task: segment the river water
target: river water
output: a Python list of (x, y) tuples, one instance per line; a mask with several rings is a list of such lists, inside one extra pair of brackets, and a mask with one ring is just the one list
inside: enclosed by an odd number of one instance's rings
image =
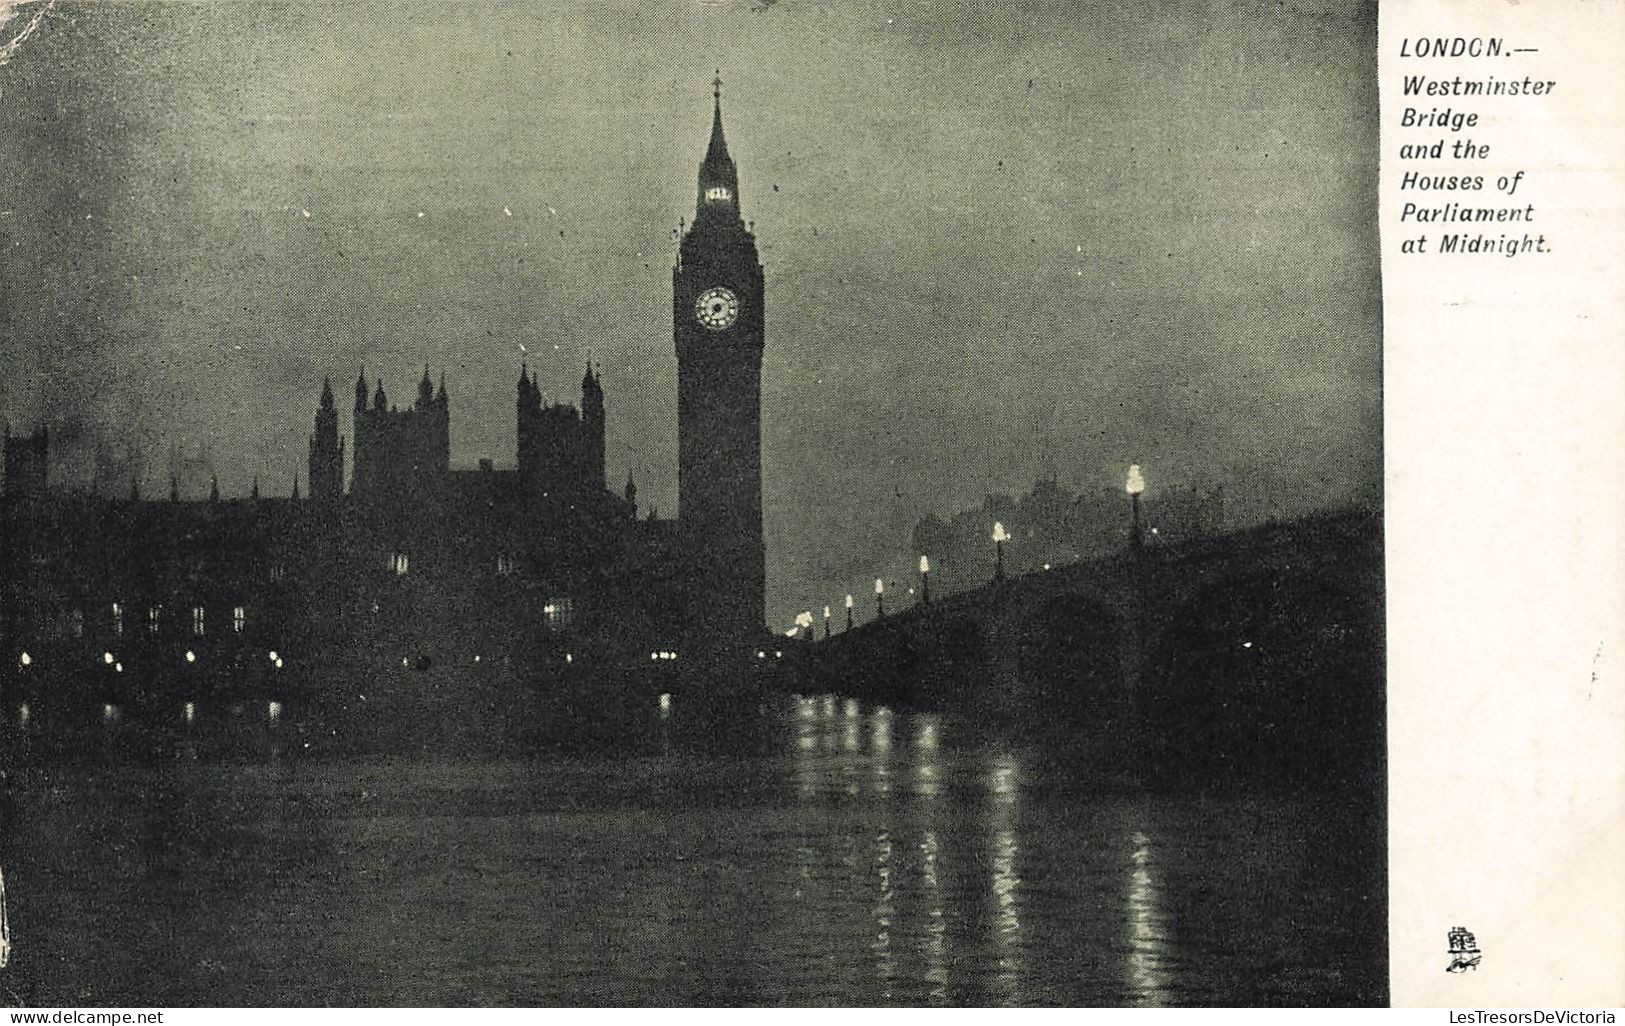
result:
[(301, 758), (297, 744), (251, 758), (24, 760), (10, 770), (0, 848), (11, 914), (13, 960), (0, 975), (0, 998), (44, 1005), (790, 1004), (794, 1005), (1295, 1004), (1381, 1003), (1387, 996), (1381, 814), (1343, 797), (1253, 791), (1144, 793), (1053, 746), (945, 714), (913, 713), (822, 697), (778, 700), (740, 717), (749, 729), (719, 745), (711, 722), (688, 722), (683, 702), (651, 703), (634, 742), (616, 750), (470, 758)]

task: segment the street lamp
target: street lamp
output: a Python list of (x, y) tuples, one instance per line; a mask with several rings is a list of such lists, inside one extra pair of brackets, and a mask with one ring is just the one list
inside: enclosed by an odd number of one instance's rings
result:
[(1003, 545), (1010, 537), (1006, 530), (1001, 522), (994, 522), (992, 534), (992, 539), (995, 543), (996, 551), (996, 563), (994, 579), (1001, 582), (1005, 577), (1003, 555)]
[(877, 609), (877, 619), (884, 618), (884, 581), (880, 578), (876, 578), (874, 586)]
[(823, 608), (824, 634), (826, 640), (830, 638), (831, 634), (831, 610), (830, 606), (826, 604)]
[(919, 561), (919, 571), (921, 579), (921, 604), (929, 604), (930, 600), (929, 582), (930, 564), (928, 556), (921, 554)]
[(1138, 463), (1129, 466), (1125, 485), (1125, 489), (1131, 500), (1131, 547), (1136, 552), (1141, 551), (1142, 543), (1140, 512), (1140, 495), (1145, 491), (1145, 483)]
[(846, 618), (846, 624), (845, 629), (849, 631), (853, 626), (853, 615), (854, 599), (852, 593), (845, 594), (844, 603)]

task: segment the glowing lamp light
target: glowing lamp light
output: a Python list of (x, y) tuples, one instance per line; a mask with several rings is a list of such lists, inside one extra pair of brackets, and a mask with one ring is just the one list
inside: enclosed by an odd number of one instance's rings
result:
[(22, 666), (26, 667), (31, 665), (33, 661), (31, 655), (25, 651), (20, 654), (19, 662)]
[(919, 561), (919, 573), (930, 573), (930, 562), (928, 556), (924, 555), (921, 555)]
[(1134, 496), (1142, 494), (1145, 489), (1145, 483), (1139, 464), (1132, 464), (1128, 469), (1125, 487), (1127, 494)]
[(876, 595), (880, 595), (884, 593), (884, 583), (883, 579), (877, 578), (874, 584), (874, 590)]
[(284, 664), (282, 659), (278, 658), (275, 662), (274, 666), (278, 669), (282, 669)]
[(278, 654), (274, 649), (268, 653), (269, 660), (272, 662), (276, 662), (279, 658)]
[(830, 606), (826, 604), (823, 608), (823, 617), (826, 621), (831, 618), (831, 610)]
[(565, 653), (565, 662), (568, 664), (573, 663), (573, 653)]
[(660, 712), (664, 715), (670, 712), (672, 704), (672, 695), (669, 693), (661, 693), (659, 696), (659, 706)]
[(105, 665), (112, 665), (115, 661), (114, 655), (110, 652), (104, 652), (103, 659)]
[(195, 653), (191, 650), (187, 650), (185, 654), (185, 661), (188, 663), (195, 663), (196, 659)]
[(1001, 522), (994, 522), (991, 539), (997, 543), (1001, 543), (1010, 540), (1010, 536)]
[(854, 606), (854, 597), (850, 593), (845, 595), (844, 602), (844, 608), (851, 610)]
[(123, 669), (122, 662), (115, 662), (114, 667), (116, 673), (122, 673)]

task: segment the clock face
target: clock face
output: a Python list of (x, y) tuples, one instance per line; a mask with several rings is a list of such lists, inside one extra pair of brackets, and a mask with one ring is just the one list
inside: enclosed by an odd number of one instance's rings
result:
[(721, 331), (731, 326), (737, 318), (739, 309), (738, 297), (730, 290), (724, 287), (712, 287), (701, 293), (696, 300), (695, 315), (700, 324), (712, 330)]

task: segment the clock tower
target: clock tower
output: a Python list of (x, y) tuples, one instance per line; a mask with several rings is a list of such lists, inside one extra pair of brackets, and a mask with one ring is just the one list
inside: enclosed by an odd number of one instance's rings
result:
[(687, 570), (688, 621), (711, 643), (746, 639), (762, 632), (765, 624), (765, 554), (761, 494), (760, 380), (764, 346), (764, 279), (754, 239), (740, 216), (738, 171), (727, 149), (720, 113), (720, 76), (714, 83), (713, 123), (708, 148), (699, 169), (696, 216), (682, 239), (673, 277), (674, 340), (678, 365), (679, 471), (679, 522), (689, 563)]

